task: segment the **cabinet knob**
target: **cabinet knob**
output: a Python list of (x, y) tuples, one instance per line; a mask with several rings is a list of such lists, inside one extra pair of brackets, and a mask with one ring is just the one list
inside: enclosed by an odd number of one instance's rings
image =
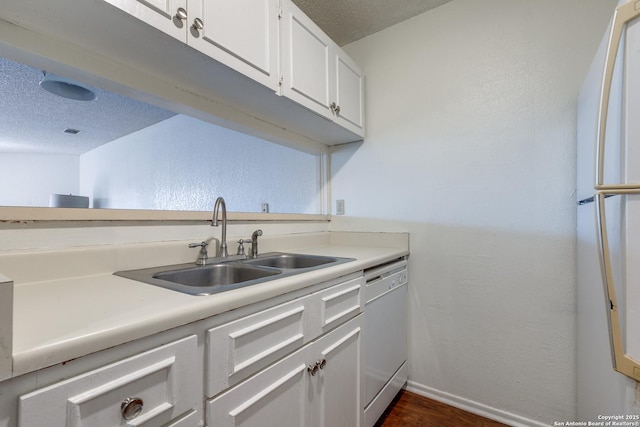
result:
[(142, 412), (143, 408), (143, 399), (136, 397), (133, 398), (129, 397), (124, 400), (121, 405), (121, 413), (124, 420), (130, 420), (135, 418)]
[(181, 20), (186, 20), (187, 18), (187, 14), (186, 10), (182, 7), (179, 7), (176, 12), (176, 13), (175, 17)]
[(307, 370), (312, 376), (315, 376), (317, 374), (319, 367), (317, 363), (313, 365), (308, 365)]
[(338, 115), (340, 114), (340, 107), (338, 104), (335, 108), (335, 114)]
[(323, 360), (318, 360), (316, 363), (319, 368), (322, 369), (326, 366), (327, 362), (325, 358), (321, 359)]
[(335, 112), (337, 106), (335, 102), (332, 102), (329, 106), (329, 107), (332, 112), (332, 113), (336, 113)]
[(203, 21), (199, 18), (195, 18), (193, 24), (193, 28), (199, 31), (203, 29), (204, 27)]

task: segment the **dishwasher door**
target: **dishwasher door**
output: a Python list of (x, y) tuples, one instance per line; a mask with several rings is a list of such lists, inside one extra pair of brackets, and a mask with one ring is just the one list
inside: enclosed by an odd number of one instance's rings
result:
[(407, 278), (406, 261), (402, 261), (364, 274), (368, 281), (365, 290), (366, 299), (363, 336), (365, 349), (365, 413), (366, 425), (370, 424), (369, 420), (376, 421), (406, 381), (407, 337)]

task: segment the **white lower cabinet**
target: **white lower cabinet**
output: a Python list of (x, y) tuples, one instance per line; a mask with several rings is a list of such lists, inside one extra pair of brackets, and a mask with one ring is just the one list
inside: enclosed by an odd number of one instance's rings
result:
[(292, 427), (302, 426), (309, 427), (349, 427), (360, 426), (362, 418), (361, 343), (361, 314), (253, 376), (244, 382), (209, 401), (206, 408), (208, 426), (262, 427), (267, 426)]
[(317, 378), (312, 377), (311, 382), (313, 386), (313, 401), (309, 411), (306, 426), (341, 427), (360, 426), (363, 418), (362, 401), (363, 392), (362, 369), (362, 336), (362, 314), (356, 318), (319, 340), (315, 345), (312, 352), (314, 356), (318, 350), (321, 357), (315, 362), (325, 366), (318, 371)]
[(197, 337), (193, 335), (174, 342), (35, 391), (19, 397), (19, 427), (65, 426), (70, 427), (89, 427), (112, 426), (150, 427), (155, 426), (193, 427), (198, 426), (201, 418), (196, 409), (201, 398), (201, 373), (197, 349)]
[(364, 278), (360, 276), (350, 280), (336, 280), (326, 288), (319, 291), (218, 326), (207, 331), (206, 348), (206, 395), (212, 397), (245, 379), (355, 316), (364, 309)]
[[(38, 386), (38, 371), (3, 383), (7, 390), (16, 385), (16, 394), (0, 392), (0, 409), (17, 400), (17, 417), (13, 414), (11, 424), (0, 423), (2, 427), (187, 427), (249, 426), (308, 427), (360, 427), (363, 421), (362, 324), (364, 305), (364, 276), (359, 272), (312, 287), (313, 291), (298, 293), (298, 297), (272, 306), (260, 304), (261, 309), (242, 308), (244, 314), (230, 315), (225, 323), (216, 316), (184, 326), (184, 333), (174, 330), (151, 337), (149, 343), (125, 344), (117, 350), (135, 356), (119, 359), (108, 352), (88, 361), (88, 370), (73, 370), (66, 376), (64, 365), (50, 368), (48, 374), (53, 377), (46, 387)], [(131, 349), (137, 345), (152, 349), (137, 354)]]

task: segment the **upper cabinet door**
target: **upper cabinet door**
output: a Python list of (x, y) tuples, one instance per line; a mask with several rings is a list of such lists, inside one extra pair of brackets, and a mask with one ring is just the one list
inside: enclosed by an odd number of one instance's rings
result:
[(287, 97), (358, 135), (364, 138), (364, 74), (342, 49), (338, 46), (290, 0), (282, 0), (283, 16), (281, 24), (282, 34), (282, 95)]
[(186, 42), (186, 31), (187, 23), (189, 18), (187, 8), (187, 0), (104, 0), (107, 2), (123, 10), (129, 14), (164, 32), (181, 41)]
[(257, 81), (268, 87), (278, 90), (278, 65), (279, 61), (278, 50), (279, 23), (278, 16), (278, 0), (189, 0), (188, 7), (189, 14), (188, 29), (188, 44), (207, 55)]
[(335, 81), (332, 74), (334, 59), (332, 53), (333, 41), (295, 5), (289, 0), (285, 0), (283, 4), (282, 33), (282, 94), (311, 110), (332, 120), (333, 114), (330, 106), (335, 88)]
[(336, 88), (336, 106), (334, 109), (335, 121), (342, 126), (358, 134), (364, 136), (364, 74), (354, 62), (341, 49), (337, 48), (335, 58)]

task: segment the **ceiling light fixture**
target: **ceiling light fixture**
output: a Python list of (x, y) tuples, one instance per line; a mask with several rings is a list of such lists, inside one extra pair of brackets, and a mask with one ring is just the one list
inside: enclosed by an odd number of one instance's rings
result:
[(96, 99), (95, 93), (89, 88), (77, 82), (70, 79), (43, 71), (44, 76), (39, 85), (45, 90), (53, 94), (69, 99), (83, 101), (91, 101)]

